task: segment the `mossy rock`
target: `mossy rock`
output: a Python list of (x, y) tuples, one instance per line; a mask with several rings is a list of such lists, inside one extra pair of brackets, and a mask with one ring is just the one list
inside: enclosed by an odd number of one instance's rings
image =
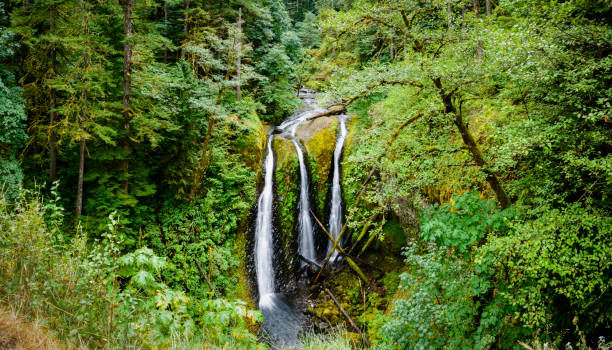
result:
[(297, 210), (299, 195), (299, 161), (294, 146), (290, 140), (277, 137), (273, 142), (273, 146), (276, 157), (276, 165), (275, 178), (277, 201), (279, 205), (280, 225), (283, 240), (290, 240), (294, 239), (295, 213)]
[(289, 140), (280, 137), (276, 137), (273, 142), (273, 147), (275, 154), (276, 167), (274, 176), (275, 192), (275, 223), (276, 230), (274, 239), (277, 243), (275, 255), (275, 260), (284, 261), (277, 266), (282, 266), (283, 270), (278, 272), (278, 283), (288, 290), (293, 288), (293, 272), (297, 270), (299, 261), (297, 259), (297, 218), (299, 194), (299, 161), (293, 143)]
[(325, 203), (328, 190), (330, 173), (336, 141), (336, 136), (338, 123), (336, 117), (321, 117), (303, 124), (297, 132), (296, 135), (302, 142), (306, 148), (310, 165), (312, 178), (311, 181), (316, 192), (316, 204), (319, 211), (323, 210)]
[(346, 124), (348, 132), (345, 141), (342, 160), (342, 175), (341, 179), (342, 183), (345, 205), (348, 208), (352, 207), (355, 201), (355, 197), (359, 191), (362, 184), (351, 180), (350, 176), (345, 176), (346, 174), (350, 174), (355, 171), (356, 164), (348, 162), (350, 154), (354, 152), (357, 147), (356, 143), (359, 139), (359, 137), (355, 137), (355, 133), (359, 128), (357, 124), (358, 120), (357, 116), (353, 116), (347, 119)]
[(231, 297), (238, 298), (247, 302), (247, 306), (253, 309), (257, 306), (255, 302), (251, 297), (252, 295), (249, 286), (249, 276), (246, 265), (247, 258), (246, 253), (247, 240), (246, 235), (246, 228), (241, 227), (232, 245), (232, 255), (237, 257), (240, 262), (236, 269), (232, 274), (237, 276), (237, 283), (235, 288), (231, 292)]

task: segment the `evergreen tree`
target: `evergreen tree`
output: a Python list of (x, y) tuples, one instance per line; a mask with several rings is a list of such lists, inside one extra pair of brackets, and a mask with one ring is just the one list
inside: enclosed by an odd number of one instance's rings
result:
[(0, 187), (2, 192), (7, 194), (8, 198), (14, 198), (22, 184), (23, 180), (23, 172), (17, 158), (18, 152), (24, 145), (27, 138), (24, 129), (24, 123), (26, 119), (24, 107), (24, 100), (22, 96), (23, 91), (20, 87), (16, 85), (14, 74), (8, 70), (5, 64), (6, 60), (13, 56), (15, 52), (16, 44), (12, 42), (13, 38), (12, 32), (8, 31), (5, 26), (7, 18), (4, 9), (4, 5), (0, 3)]

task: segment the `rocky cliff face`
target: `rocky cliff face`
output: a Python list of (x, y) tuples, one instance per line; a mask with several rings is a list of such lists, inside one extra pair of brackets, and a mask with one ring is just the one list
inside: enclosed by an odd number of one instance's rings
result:
[(336, 117), (321, 117), (308, 122), (301, 126), (296, 135), (306, 148), (308, 155), (312, 184), (311, 188), (314, 192), (314, 199), (313, 203), (317, 213), (322, 214), (319, 220), (325, 220), (324, 215), (325, 203), (327, 203), (327, 195), (329, 191), (329, 183), (338, 123)]

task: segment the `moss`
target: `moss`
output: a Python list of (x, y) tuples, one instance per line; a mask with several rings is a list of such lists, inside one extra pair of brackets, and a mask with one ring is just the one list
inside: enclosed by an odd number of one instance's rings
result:
[(278, 137), (274, 139), (273, 145), (276, 157), (276, 161), (275, 182), (278, 207), (278, 220), (281, 237), (280, 241), (284, 243), (283, 246), (285, 256), (293, 256), (295, 252), (291, 252), (291, 242), (296, 241), (294, 236), (296, 221), (296, 216), (299, 194), (299, 163), (294, 146), (291, 141)]
[(364, 170), (355, 169), (356, 164), (349, 162), (349, 155), (357, 149), (355, 142), (359, 139), (355, 137), (355, 132), (359, 129), (358, 124), (359, 119), (357, 116), (353, 116), (347, 120), (347, 127), (348, 133), (345, 140), (345, 144), (343, 152), (342, 171), (342, 175), (341, 179), (343, 188), (343, 198), (345, 202), (346, 208), (351, 208), (355, 200), (356, 195), (360, 189), (361, 184), (359, 181), (355, 181), (350, 174), (360, 173), (364, 171)]
[(329, 184), (329, 179), (336, 139), (337, 125), (337, 120), (334, 116), (329, 118), (319, 118), (303, 125), (300, 129), (297, 134), (306, 148), (308, 155), (308, 160), (311, 171), (311, 182), (316, 193), (315, 204), (319, 211), (324, 210)]
[(261, 165), (262, 158), (265, 151), (267, 135), (267, 128), (255, 113), (249, 113), (241, 117), (235, 114), (230, 114), (222, 125), (224, 129), (223, 132), (228, 139), (238, 132), (241, 135), (235, 140), (234, 145), (235, 151), (241, 154), (244, 162), (251, 170), (258, 171)]
[(236, 269), (237, 270), (231, 274), (237, 276), (237, 283), (234, 288), (231, 289), (231, 294), (227, 297), (238, 298), (247, 301), (247, 306), (254, 309), (256, 306), (255, 301), (251, 299), (251, 295), (248, 281), (249, 277), (246, 265), (247, 260), (246, 253), (246, 248), (247, 244), (246, 233), (244, 229), (241, 229), (236, 236), (232, 246), (232, 255), (236, 257), (240, 262)]

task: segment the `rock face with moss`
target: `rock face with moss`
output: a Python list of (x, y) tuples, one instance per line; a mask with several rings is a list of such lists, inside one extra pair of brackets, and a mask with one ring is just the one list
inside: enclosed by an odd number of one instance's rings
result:
[(315, 192), (315, 202), (312, 204), (316, 212), (321, 213), (324, 211), (329, 185), (329, 180), (336, 138), (337, 126), (338, 123), (336, 117), (321, 117), (308, 122), (301, 126), (296, 135), (304, 145), (307, 151), (311, 175), (312, 188)]
[[(276, 136), (272, 144), (275, 157), (274, 190), (275, 194), (274, 213), (274, 220), (275, 264), (280, 270), (276, 272), (279, 288), (288, 291), (292, 289), (295, 281), (293, 277), (299, 266), (299, 259), (297, 255), (298, 237), (298, 211), (300, 178), (299, 163), (295, 148), (291, 140)], [(306, 147), (305, 157), (308, 162), (310, 177), (311, 198), (312, 208), (323, 221), (324, 219), (324, 210), (328, 192), (331, 166), (335, 144), (337, 125), (337, 121), (335, 117), (320, 118), (304, 123), (296, 134), (297, 139)]]
[(280, 137), (276, 137), (273, 142), (273, 149), (275, 153), (276, 168), (274, 176), (275, 198), (274, 210), (275, 212), (275, 227), (274, 238), (275, 244), (278, 248), (275, 253), (274, 260), (280, 262), (274, 265), (285, 270), (277, 271), (277, 280), (280, 285), (290, 289), (293, 281), (292, 275), (291, 271), (296, 271), (299, 263), (296, 255), (297, 247), (297, 219), (299, 192), (299, 162), (293, 145), (291, 141)]

